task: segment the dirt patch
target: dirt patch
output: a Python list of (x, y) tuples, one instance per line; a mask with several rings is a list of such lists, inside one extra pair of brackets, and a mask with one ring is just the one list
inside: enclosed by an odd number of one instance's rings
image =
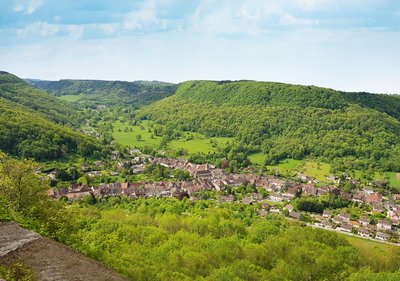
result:
[(396, 177), (399, 181), (400, 179), (400, 173), (396, 173)]
[(17, 249), (30, 242), (41, 238), (42, 237), (38, 234), (20, 227), (15, 223), (11, 222), (7, 223), (0, 223), (0, 257), (1, 257)]
[[(65, 281), (74, 280), (122, 281), (127, 279), (100, 263), (84, 256), (70, 248), (62, 244), (49, 239), (35, 236), (37, 237), (29, 242), (25, 242), (16, 249), (0, 257), (0, 265), (8, 265), (16, 261), (21, 261), (35, 272), (39, 280), (54, 281), (62, 280)], [(21, 239), (25, 239), (27, 233), (35, 234), (35, 233), (27, 231), (15, 224), (11, 227), (0, 224), (0, 250), (2, 245), (17, 244)], [(9, 235), (7, 242), (1, 240), (7, 231)], [(14, 228), (16, 235), (11, 232)]]

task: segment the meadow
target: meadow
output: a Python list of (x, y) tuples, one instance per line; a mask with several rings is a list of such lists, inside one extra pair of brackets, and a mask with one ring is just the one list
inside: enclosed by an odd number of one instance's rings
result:
[(59, 96), (58, 98), (65, 101), (71, 102), (75, 102), (80, 100), (84, 95), (61, 95), (63, 96)]
[(193, 139), (187, 139), (187, 135), (180, 139), (171, 141), (168, 146), (174, 149), (186, 149), (189, 154), (200, 153), (206, 153), (215, 152), (218, 148), (222, 148), (229, 142), (233, 140), (233, 138), (221, 137), (216, 137), (210, 138), (206, 136), (199, 133), (190, 133)]
[[(145, 120), (135, 126), (130, 125), (125, 122), (117, 121), (113, 123), (113, 136), (116, 142), (132, 147), (138, 147), (149, 146), (155, 148), (159, 146), (162, 140), (162, 137), (156, 136), (150, 130), (153, 122), (149, 120)], [(233, 140), (233, 138), (229, 138), (217, 137), (211, 138), (199, 133), (185, 133), (182, 137), (176, 140), (173, 140), (168, 143), (167, 148), (176, 150), (181, 149), (187, 150), (188, 154), (200, 153), (200, 152), (204, 153), (215, 152), (218, 148), (226, 145), (226, 143)]]
[(138, 147), (147, 146), (156, 147), (160, 145), (162, 138), (158, 136), (156, 136), (151, 132), (149, 132), (151, 121), (145, 120), (138, 124), (133, 126), (125, 122), (117, 121), (113, 123), (113, 136), (116, 142), (127, 146), (134, 147)]

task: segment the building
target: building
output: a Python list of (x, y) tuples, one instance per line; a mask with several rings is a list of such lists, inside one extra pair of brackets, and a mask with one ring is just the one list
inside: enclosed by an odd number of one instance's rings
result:
[(346, 223), (342, 223), (339, 228), (340, 231), (351, 233), (353, 228), (354, 227), (350, 224)]
[(333, 212), (330, 210), (324, 210), (323, 213), (323, 217), (328, 218), (330, 218), (332, 216)]
[(389, 234), (381, 232), (377, 232), (375, 238), (381, 240), (385, 241), (389, 240), (391, 236)]
[(392, 226), (392, 225), (393, 224), (386, 219), (382, 219), (384, 220), (379, 220), (377, 224), (377, 229), (380, 230), (391, 230)]
[(271, 201), (278, 202), (280, 202), (284, 200), (284, 199), (282, 195), (278, 193), (272, 193), (274, 192), (270, 193), (269, 197)]

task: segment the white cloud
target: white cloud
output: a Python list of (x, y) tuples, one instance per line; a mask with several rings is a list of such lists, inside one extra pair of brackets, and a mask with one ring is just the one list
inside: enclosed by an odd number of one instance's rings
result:
[(166, 25), (166, 21), (161, 20), (157, 18), (156, 0), (146, 0), (142, 6), (139, 10), (135, 10), (127, 14), (123, 22), (123, 27), (128, 30), (137, 30), (147, 28), (156, 25), (158, 25), (165, 29)]
[(46, 22), (36, 22), (31, 24), (30, 24), (24, 28), (20, 29), (17, 30), (17, 34), (20, 35), (24, 36), (29, 35), (40, 36), (45, 37), (52, 36), (60, 32), (60, 29), (61, 31), (60, 25), (54, 24), (50, 24)]
[(16, 5), (13, 10), (16, 12), (20, 12), (25, 14), (30, 15), (32, 14), (44, 4), (43, 0), (28, 0), (30, 1), (25, 1), (23, 2), (25, 3)]
[(279, 21), (281, 25), (288, 26), (294, 25), (301, 26), (315, 26), (319, 24), (319, 21), (315, 19), (302, 19), (295, 17), (292, 15), (288, 13), (283, 13), (281, 16)]
[(244, 34), (252, 36), (261, 34), (268, 31), (285, 28), (289, 26), (294, 27), (315, 26), (319, 24), (318, 20), (311, 18), (301, 18), (293, 14), (304, 9), (313, 9), (331, 0), (273, 0), (269, 1), (257, 0), (240, 1), (234, 0), (229, 1), (225, 0), (221, 1), (219, 6), (215, 7), (212, 2), (204, 0), (201, 4), (192, 18), (192, 24), (195, 30), (201, 32), (232, 35), (239, 34)]
[(298, 7), (304, 10), (314, 10), (318, 8), (325, 7), (331, 3), (333, 1), (331, 0), (296, 0)]

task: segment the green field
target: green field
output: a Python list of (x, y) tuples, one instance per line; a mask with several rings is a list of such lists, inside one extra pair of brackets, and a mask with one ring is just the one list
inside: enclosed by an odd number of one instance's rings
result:
[[(148, 131), (151, 121), (146, 120), (142, 122), (141, 121), (140, 125), (132, 126), (125, 122), (117, 121), (113, 123), (113, 136), (116, 142), (121, 143), (119, 144), (135, 147), (150, 146), (154, 147), (158, 146), (161, 142), (162, 138), (157, 136), (154, 136), (153, 133)], [(140, 135), (140, 139), (138, 139), (137, 135)]]
[[(156, 136), (151, 132), (149, 132), (149, 128), (153, 122), (145, 120), (136, 126), (132, 126), (125, 122), (117, 121), (113, 123), (113, 136), (115, 141), (123, 145), (134, 147), (150, 146), (155, 147), (159, 146), (162, 140), (162, 137)], [(206, 153), (216, 151), (218, 147), (222, 147), (226, 145), (226, 143), (233, 140), (233, 138), (218, 138), (220, 137), (210, 138), (198, 133), (186, 133), (186, 135), (180, 139), (171, 141), (168, 145), (168, 148), (173, 149), (185, 149), (190, 154), (201, 152)], [(141, 135), (139, 140), (136, 135)], [(189, 134), (192, 139), (187, 139)]]
[(344, 236), (349, 243), (356, 248), (362, 253), (366, 255), (370, 253), (376, 251), (387, 252), (391, 249), (390, 248), (394, 247), (398, 248), (398, 246), (394, 246), (390, 245), (380, 242), (360, 237), (351, 236), (343, 234), (339, 234)]
[(65, 101), (71, 102), (75, 102), (81, 99), (83, 95), (62, 95), (64, 96), (59, 96), (58, 98)]
[(319, 181), (326, 181), (328, 176), (331, 174), (330, 171), (330, 164), (318, 162), (310, 161), (311, 162), (306, 162), (302, 167), (302, 172), (306, 175), (310, 177), (314, 178)]
[(265, 154), (261, 153), (256, 153), (258, 154), (253, 154), (248, 157), (251, 163), (260, 165), (264, 165), (265, 159)]
[(226, 145), (226, 143), (233, 140), (233, 138), (225, 138), (219, 137), (209, 138), (201, 134), (197, 133), (191, 133), (191, 135), (195, 137), (189, 141), (184, 138), (178, 140), (174, 140), (169, 143), (169, 147), (176, 149), (185, 149), (190, 154), (202, 152), (205, 153), (212, 152), (216, 151), (218, 147), (222, 147)]
[[(397, 176), (398, 173), (394, 172), (375, 172), (375, 173), (372, 177), (373, 180), (383, 180), (388, 179), (390, 184), (390, 186), (400, 189), (400, 180)], [(351, 176), (356, 179), (359, 180), (365, 179), (365, 175), (363, 171), (357, 170), (355, 171), (350, 173)]]
[(400, 189), (400, 180), (398, 176), (396, 175), (399, 173), (393, 172), (387, 172), (385, 173), (389, 178), (390, 185), (396, 188)]
[(301, 165), (302, 161), (301, 160), (291, 159), (286, 159), (277, 165), (269, 166), (267, 166), (268, 170), (269, 170), (274, 173), (287, 176), (293, 176), (297, 174), (300, 170)]

